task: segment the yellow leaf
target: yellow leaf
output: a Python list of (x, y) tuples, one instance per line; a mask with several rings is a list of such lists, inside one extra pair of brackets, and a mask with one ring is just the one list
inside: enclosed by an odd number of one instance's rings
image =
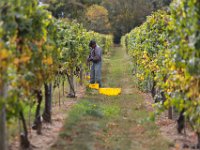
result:
[(20, 60), (17, 58), (14, 59), (14, 64), (17, 65), (19, 64)]
[(4, 49), (0, 51), (0, 60), (7, 59), (9, 57), (9, 53), (8, 50)]
[(41, 81), (43, 78), (42, 74), (39, 72), (36, 73), (37, 80)]
[(20, 61), (21, 63), (25, 63), (29, 61), (30, 60), (30, 56), (23, 55), (25, 56), (21, 56)]
[(169, 101), (168, 100), (164, 102), (164, 105), (167, 109), (169, 106)]
[(44, 58), (43, 61), (44, 64), (51, 65), (53, 64), (53, 60), (52, 57), (47, 57), (49, 58)]
[(48, 16), (48, 19), (52, 19), (52, 15), (50, 13)]

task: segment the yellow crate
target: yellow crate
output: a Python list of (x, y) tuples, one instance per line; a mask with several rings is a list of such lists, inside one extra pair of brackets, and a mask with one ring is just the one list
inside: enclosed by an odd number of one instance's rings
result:
[(89, 84), (89, 88), (96, 89), (98, 90), (99, 88), (99, 84), (97, 83), (93, 84)]
[(99, 88), (99, 93), (104, 95), (111, 96), (115, 96), (121, 94), (121, 88)]

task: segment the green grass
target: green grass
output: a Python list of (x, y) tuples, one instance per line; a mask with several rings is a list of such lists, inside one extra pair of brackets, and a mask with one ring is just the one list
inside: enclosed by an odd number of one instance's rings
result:
[(52, 148), (52, 150), (125, 150), (165, 150), (169, 149), (169, 142), (164, 139), (159, 133), (158, 127), (149, 118), (149, 113), (146, 109), (144, 103), (143, 98), (135, 87), (131, 74), (131, 66), (130, 61), (124, 50), (120, 48), (114, 48), (112, 57), (104, 59), (103, 76), (104, 87), (122, 87), (122, 94), (118, 96), (110, 97), (99, 95), (97, 91), (93, 90), (89, 90), (83, 99), (82, 99), (72, 108), (68, 114), (68, 117), (58, 140)]

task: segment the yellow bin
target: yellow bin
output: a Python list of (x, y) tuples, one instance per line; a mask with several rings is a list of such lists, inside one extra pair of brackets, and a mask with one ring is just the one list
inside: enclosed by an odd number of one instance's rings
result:
[(99, 84), (97, 83), (93, 84), (89, 84), (89, 88), (96, 89), (98, 90), (99, 88)]
[(121, 94), (121, 88), (99, 88), (99, 93), (104, 95), (111, 96), (116, 96), (120, 94)]

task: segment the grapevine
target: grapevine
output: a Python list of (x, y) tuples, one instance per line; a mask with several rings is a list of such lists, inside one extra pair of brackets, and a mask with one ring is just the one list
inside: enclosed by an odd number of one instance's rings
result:
[[(199, 23), (200, 5), (199, 1), (187, 0), (180, 1), (176, 0), (170, 5), (170, 12), (162, 11), (156, 12), (147, 18), (147, 21), (140, 26), (134, 29), (122, 38), (122, 43), (127, 49), (133, 60), (136, 76), (139, 82), (139, 87), (142, 89), (146, 88), (151, 92), (154, 100), (159, 103), (155, 104), (156, 110), (163, 111), (171, 107), (175, 107), (180, 112), (180, 116), (178, 120), (178, 131), (181, 132), (184, 126), (184, 121), (183, 117), (187, 119), (191, 126), (198, 136), (198, 147), (200, 144), (200, 119), (199, 107), (200, 95), (199, 97), (200, 89), (200, 78), (199, 65), (200, 67), (199, 32), (200, 28)], [(149, 82), (151, 86), (147, 86)]]

